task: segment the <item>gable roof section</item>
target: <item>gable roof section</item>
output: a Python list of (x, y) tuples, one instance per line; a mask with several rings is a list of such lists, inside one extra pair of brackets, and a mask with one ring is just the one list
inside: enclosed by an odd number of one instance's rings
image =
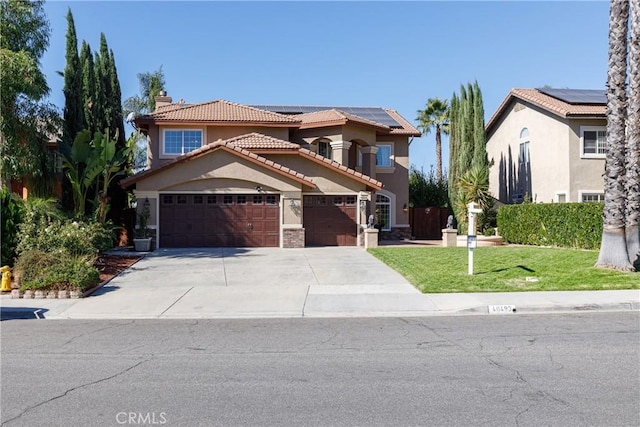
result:
[(317, 185), (304, 175), (291, 169), (235, 145), (231, 142), (223, 141), (219, 141), (202, 147), (179, 157), (157, 168), (147, 170), (120, 181), (120, 186), (126, 188), (143, 179), (154, 175), (177, 165), (219, 150), (225, 151), (256, 164), (263, 166), (274, 171), (279, 174), (292, 179), (314, 189)]
[(301, 147), (297, 144), (293, 143), (259, 133), (250, 133), (226, 140), (226, 142), (238, 147), (254, 152), (265, 150), (271, 151), (276, 150), (284, 150), (288, 151), (293, 150), (297, 150)]
[(402, 128), (391, 128), (390, 134), (397, 135), (402, 135), (420, 137), (422, 134), (418, 129), (411, 124), (395, 110), (388, 109), (384, 109), (392, 118), (402, 126)]
[(555, 115), (562, 118), (581, 117), (606, 118), (606, 104), (595, 104), (591, 103), (587, 104), (577, 103), (572, 104), (546, 94), (536, 89), (520, 89), (516, 88), (511, 90), (507, 96), (499, 106), (486, 125), (487, 133), (497, 123), (498, 119), (504, 112), (506, 108), (512, 100), (517, 99), (530, 103)]
[(390, 131), (390, 127), (380, 123), (349, 113), (333, 108), (331, 109), (324, 110), (313, 112), (305, 113), (295, 116), (302, 122), (299, 129), (314, 128), (325, 126), (344, 125), (350, 122), (375, 128), (377, 130), (385, 132)]
[(155, 112), (136, 118), (136, 122), (144, 123), (151, 122), (202, 123), (223, 123), (227, 124), (232, 123), (272, 125), (280, 125), (297, 127), (300, 122), (297, 118), (290, 116), (230, 102), (223, 100), (216, 100), (208, 102), (196, 104), (173, 104), (160, 107)]

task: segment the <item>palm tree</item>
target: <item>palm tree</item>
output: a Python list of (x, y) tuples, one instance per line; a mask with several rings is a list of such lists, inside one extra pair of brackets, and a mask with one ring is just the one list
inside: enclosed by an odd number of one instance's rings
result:
[(629, 54), (629, 99), (627, 139), (626, 190), (627, 195), (626, 218), (625, 228), (628, 254), (631, 262), (639, 272), (640, 270), (640, 1), (631, 1), (630, 11), (631, 27)]
[(441, 100), (437, 97), (428, 99), (425, 110), (417, 110), (418, 116), (416, 119), (419, 123), (418, 128), (424, 135), (428, 134), (432, 129), (435, 129), (436, 145), (436, 170), (438, 183), (443, 183), (442, 166), (442, 154), (441, 133), (449, 135), (449, 106), (447, 100)]
[(625, 139), (626, 94), (628, 31), (629, 5), (628, 0), (612, 0), (610, 4), (609, 31), (609, 53), (607, 83), (607, 141), (608, 147), (605, 165), (605, 194), (602, 242), (596, 267), (630, 271), (635, 270), (629, 261), (625, 235), (625, 207), (626, 203), (625, 188), (626, 166)]

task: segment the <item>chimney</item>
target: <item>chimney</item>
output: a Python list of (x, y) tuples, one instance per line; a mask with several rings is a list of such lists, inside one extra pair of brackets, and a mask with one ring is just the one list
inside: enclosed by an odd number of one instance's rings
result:
[(156, 110), (160, 107), (164, 106), (169, 105), (172, 103), (172, 98), (169, 96), (167, 96), (167, 92), (163, 90), (161, 91), (160, 91), (158, 95), (154, 97), (156, 104)]

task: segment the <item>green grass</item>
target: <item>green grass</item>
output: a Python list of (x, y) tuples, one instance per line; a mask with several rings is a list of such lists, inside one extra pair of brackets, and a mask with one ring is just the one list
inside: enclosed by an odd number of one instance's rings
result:
[[(465, 292), (503, 292), (528, 291), (640, 289), (640, 273), (627, 273), (593, 268), (599, 253), (594, 251), (529, 247), (482, 247), (474, 249), (474, 276), (468, 276), (467, 248), (395, 248), (372, 248), (369, 252), (403, 275), (411, 283), (424, 293)], [(527, 277), (539, 280), (528, 282)]]

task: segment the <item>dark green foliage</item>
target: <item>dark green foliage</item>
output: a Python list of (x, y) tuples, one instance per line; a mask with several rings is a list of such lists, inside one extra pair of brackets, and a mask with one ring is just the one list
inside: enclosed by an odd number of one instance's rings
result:
[(19, 179), (27, 175), (36, 180), (46, 180), (50, 178), (47, 172), (41, 169), (42, 162), (46, 163), (48, 154), (45, 134), (54, 135), (59, 125), (57, 108), (44, 100), (49, 91), (45, 75), (40, 69), (40, 59), (48, 47), (50, 31), (50, 26), (45, 14), (42, 1), (3, 0), (0, 4), (0, 133), (3, 139), (0, 145), (0, 171), (2, 180)]
[[(483, 200), (488, 198), (488, 172), (489, 164), (486, 151), (486, 138), (484, 126), (484, 112), (482, 95), (478, 82), (461, 85), (459, 95), (454, 94), (451, 101), (450, 114), (450, 165), (448, 185), (449, 197), (458, 225), (464, 227), (466, 223), (466, 204), (472, 201), (482, 204), (484, 209), (488, 209)], [(487, 188), (481, 192), (470, 190)]]
[(68, 25), (66, 37), (66, 64), (64, 74), (64, 86), (63, 90), (65, 97), (64, 120), (64, 126), (63, 139), (66, 144), (70, 144), (76, 136), (84, 127), (85, 122), (84, 118), (83, 97), (83, 82), (82, 69), (78, 53), (77, 38), (73, 16), (69, 8), (67, 16), (67, 21)]
[(53, 254), (37, 250), (29, 250), (22, 253), (15, 263), (14, 272), (16, 284), (21, 285), (36, 280), (42, 271), (54, 265), (60, 257)]
[(83, 86), (82, 90), (83, 94), (84, 120), (85, 118), (84, 128), (89, 130), (92, 134), (97, 131), (96, 122), (96, 104), (95, 100), (96, 94), (96, 86), (93, 56), (90, 46), (83, 40), (80, 57), (80, 62), (83, 70), (82, 74), (83, 80)]
[(53, 264), (35, 272), (35, 277), (30, 277), (29, 280), (22, 280), (21, 290), (32, 289), (44, 290), (75, 289), (82, 291), (86, 290), (96, 285), (100, 282), (99, 272), (93, 265), (93, 259), (84, 257), (73, 257), (69, 258), (57, 259)]
[(16, 255), (16, 249), (18, 242), (18, 228), (21, 221), (21, 200), (14, 195), (4, 186), (0, 194), (1, 200), (0, 220), (1, 222), (1, 253), (0, 266), (7, 265), (12, 266)]
[(594, 249), (599, 249), (603, 224), (603, 203), (576, 203), (538, 204), (526, 203), (519, 205), (504, 205), (499, 208), (497, 222), (500, 234), (506, 242), (511, 243), (544, 246), (555, 246), (571, 248)]
[(449, 206), (448, 199), (447, 181), (439, 182), (432, 166), (428, 174), (423, 171), (412, 167), (409, 176), (409, 199), (411, 207), (445, 207)]

